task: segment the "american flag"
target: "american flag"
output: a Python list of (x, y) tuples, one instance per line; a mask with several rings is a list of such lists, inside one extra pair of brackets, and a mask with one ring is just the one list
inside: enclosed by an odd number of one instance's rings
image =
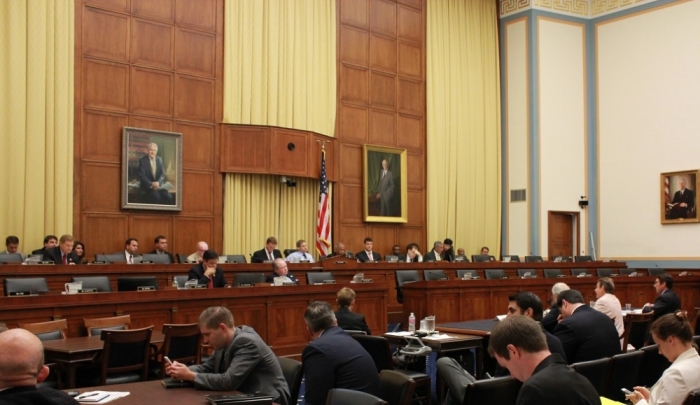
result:
[(328, 184), (326, 171), (325, 150), (322, 150), (321, 155), (320, 191), (318, 207), (317, 222), (317, 232), (316, 247), (320, 257), (324, 257), (331, 253), (330, 215), (328, 193)]

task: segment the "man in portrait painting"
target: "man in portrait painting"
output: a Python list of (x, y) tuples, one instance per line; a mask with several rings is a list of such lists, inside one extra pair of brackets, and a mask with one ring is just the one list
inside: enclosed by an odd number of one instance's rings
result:
[(392, 199), (394, 192), (394, 185), (393, 174), (388, 168), (388, 163), (386, 159), (382, 159), (382, 168), (379, 173), (378, 192), (376, 198), (380, 200), (380, 216), (393, 216)]
[(680, 180), (679, 185), (680, 189), (674, 193), (673, 201), (667, 205), (667, 219), (690, 218), (694, 218), (696, 214), (694, 209), (695, 205), (695, 198), (694, 191), (686, 188), (687, 182), (687, 178), (683, 177)]
[(167, 189), (162, 188), (165, 181), (165, 172), (162, 158), (157, 156), (158, 146), (156, 143), (148, 143), (147, 154), (139, 159), (138, 171), (138, 175), (140, 183), (140, 188), (139, 192), (144, 199), (145, 203), (170, 205), (174, 204), (173, 198)]

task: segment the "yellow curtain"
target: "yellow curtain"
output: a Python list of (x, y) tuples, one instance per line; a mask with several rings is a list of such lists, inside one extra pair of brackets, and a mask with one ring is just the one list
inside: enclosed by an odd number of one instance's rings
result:
[(271, 125), (306, 130), (332, 136), (334, 132), (336, 109), (336, 14), (335, 1), (323, 0), (227, 0), (225, 4), (224, 77), (224, 123)]
[(48, 233), (57, 234), (72, 233), (73, 199), (73, 162), (74, 4), (73, 0), (0, 1), (0, 127), (4, 133), (0, 136), (0, 213), (0, 235), (17, 235), (20, 239), (20, 250), (26, 252), (42, 246), (43, 236)]
[[(336, 107), (336, 16), (335, 1), (321, 0), (225, 0), (224, 76), (224, 123), (266, 125), (308, 130), (330, 136), (334, 134)], [(297, 188), (280, 187), (279, 176), (229, 174), (225, 176), (224, 223), (224, 252), (246, 254), (261, 249), (267, 237), (277, 236), (281, 249), (294, 248), (297, 240), (306, 239), (311, 253), (315, 255), (315, 232), (319, 187), (319, 180), (296, 178)], [(282, 196), (282, 211), (278, 222), (279, 192)]]
[(280, 176), (274, 176), (254, 174), (227, 175), (225, 182), (224, 236), (224, 254), (245, 254), (249, 261), (249, 254), (262, 248), (268, 236), (277, 236), (280, 250), (296, 248), (296, 242), (300, 239), (306, 240), (311, 254), (318, 259), (315, 248), (316, 232), (316, 221), (319, 187), (319, 180), (297, 178), (295, 187), (288, 187), (280, 182)]
[(500, 104), (498, 38), (498, 15), (497, 2), (490, 0), (429, 0), (427, 12), (427, 233), (429, 242), (451, 236), (457, 248), (464, 247), (467, 254), (478, 254), (480, 246), (490, 246), (492, 255), (499, 255), (501, 235), (501, 167)]

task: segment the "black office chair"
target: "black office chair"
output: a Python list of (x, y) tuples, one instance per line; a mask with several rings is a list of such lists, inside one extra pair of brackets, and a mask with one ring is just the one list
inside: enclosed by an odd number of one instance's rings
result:
[(295, 252), (299, 250), (297, 249), (284, 249), (283, 252), (285, 257), (286, 257)]
[(554, 256), (550, 257), (550, 260), (553, 262), (571, 262), (572, 260), (573, 259), (569, 256), (563, 256), (559, 255), (561, 256)]
[(19, 253), (2, 253), (4, 254), (0, 254), (0, 264), (18, 264), (23, 263), (23, 259), (21, 254)]
[(574, 256), (575, 262), (589, 262), (593, 261), (591, 256), (587, 255), (583, 255), (581, 256)]
[(382, 370), (379, 376), (383, 394), (383, 399), (387, 401), (391, 405), (410, 405), (416, 386), (416, 382), (411, 378), (405, 374), (391, 370)]
[(385, 261), (388, 262), (392, 262), (394, 263), (399, 261), (399, 256), (395, 255), (386, 255), (384, 258)]
[(246, 264), (247, 262), (245, 255), (240, 254), (236, 254), (234, 255), (227, 255), (226, 257), (227, 263), (231, 263)]
[(47, 292), (49, 290), (45, 277), (37, 277), (35, 278), (6, 278), (3, 280), (4, 288), (4, 295), (9, 296), (24, 293), (35, 295), (41, 292)]
[(614, 270), (610, 268), (597, 268), (596, 271), (598, 277), (610, 277), (614, 274)]
[(508, 278), (503, 269), (486, 269), (484, 270), (485, 274), (485, 279), (490, 280)]
[[(37, 323), (33, 323), (19, 324), (19, 327), (32, 333), (43, 342), (53, 340), (65, 339), (66, 337), (68, 326), (66, 319), (57, 320)], [(46, 365), (50, 371), (49, 377), (36, 386), (40, 388), (54, 388), (63, 389), (62, 379), (63, 369), (62, 363), (48, 363)]]
[(476, 263), (481, 262), (490, 262), (495, 260), (495, 257), (490, 255), (472, 255), (472, 262)]
[(637, 350), (632, 352), (624, 353), (613, 356), (611, 362), (606, 392), (603, 396), (612, 400), (621, 402), (625, 402), (625, 394), (621, 392), (621, 388), (626, 388), (638, 386), (638, 372), (634, 372), (639, 370), (645, 352)]
[(477, 270), (469, 269), (463, 269), (461, 270), (456, 270), (456, 276), (458, 279), (462, 279), (467, 274), (472, 278), (479, 278), (478, 272)]
[(604, 394), (607, 382), (608, 370), (612, 359), (607, 357), (600, 359), (571, 364), (571, 367), (579, 374), (587, 378), (596, 389), (596, 390), (601, 397)]
[(387, 405), (387, 402), (370, 394), (360, 391), (339, 388), (335, 388), (330, 390), (326, 401), (326, 405), (356, 405), (360, 404), (365, 405)]
[(538, 277), (538, 273), (536, 269), (517, 269), (517, 273), (519, 277), (529, 277), (534, 278)]
[(82, 282), (82, 289), (88, 289), (95, 288), (99, 292), (112, 292), (111, 284), (109, 278), (106, 276), (91, 276), (87, 277), (72, 277), (72, 282)]
[(184, 254), (177, 254), (176, 256), (178, 260), (178, 262), (182, 264), (187, 262), (187, 257), (190, 255)]
[(423, 274), (426, 281), (447, 280), (447, 277), (444, 270), (424, 270)]
[(141, 256), (141, 261), (142, 263), (165, 264), (172, 264), (171, 260), (169, 255), (165, 254), (144, 254), (142, 255)]
[(657, 276), (660, 274), (666, 273), (666, 270), (661, 268), (648, 268), (647, 271), (649, 276)]
[(185, 288), (185, 284), (188, 280), (189, 279), (187, 275), (183, 275), (185, 276), (174, 276), (174, 278), (177, 284), (177, 288), (180, 289)]
[(700, 389), (696, 389), (688, 393), (688, 395), (682, 405), (700, 405)]
[(307, 272), (306, 275), (307, 284), (310, 285), (317, 284), (321, 284), (327, 281), (335, 280), (332, 272)]
[(562, 270), (560, 269), (544, 269), (544, 278), (556, 278), (562, 276), (563, 276)]
[(289, 388), (291, 396), (290, 404), (297, 404), (303, 375), (302, 370), (302, 363), (292, 359), (278, 356), (277, 359), (282, 369), (283, 374)]
[(589, 274), (587, 269), (571, 269), (571, 275), (574, 276), (580, 276), (582, 273), (583, 275), (587, 275)]
[(265, 283), (266, 276), (265, 273), (260, 272), (252, 273), (245, 273), (234, 273), (233, 286), (235, 287), (239, 287), (242, 285), (260, 284)]
[(664, 371), (669, 368), (671, 364), (666, 357), (659, 353), (658, 345), (651, 345), (640, 348), (644, 354), (639, 371), (638, 381), (642, 386), (651, 387), (660, 379)]
[(126, 256), (123, 254), (97, 254), (96, 257), (96, 261), (101, 262), (108, 263), (126, 263)]
[(420, 274), (417, 270), (401, 270), (395, 272), (395, 278), (397, 294), (397, 300), (400, 304), (403, 301), (402, 286), (407, 283), (412, 282), (421, 281)]
[(463, 404), (476, 405), (509, 404), (515, 404), (522, 383), (511, 377), (501, 377), (476, 381), (468, 385), (466, 390)]
[(627, 313), (623, 320), (624, 325), (623, 342), (622, 352), (627, 352), (627, 345), (629, 344), (638, 349), (642, 348), (646, 341), (653, 318), (653, 312), (649, 312), (647, 313)]
[(526, 263), (535, 262), (541, 262), (543, 261), (542, 256), (537, 256), (531, 255), (529, 256), (525, 256), (525, 261)]
[(164, 340), (162, 346), (152, 357), (149, 367), (149, 377), (161, 379), (164, 377), (165, 364), (167, 356), (171, 361), (176, 361), (186, 365), (199, 364), (201, 360), (201, 352), (202, 334), (201, 336), (199, 325), (195, 324), (164, 324), (162, 330), (164, 336)]
[(517, 255), (506, 255), (502, 256), (502, 261), (504, 261), (505, 258), (510, 258), (510, 262), (520, 262), (520, 257)]

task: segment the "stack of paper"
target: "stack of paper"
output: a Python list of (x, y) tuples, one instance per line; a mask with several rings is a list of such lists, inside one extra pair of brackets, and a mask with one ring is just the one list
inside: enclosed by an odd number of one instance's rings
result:
[(124, 397), (130, 394), (129, 392), (121, 392), (99, 391), (88, 391), (90, 392), (85, 392), (79, 395), (75, 398), (79, 403), (84, 404), (104, 404), (112, 401), (119, 398)]

